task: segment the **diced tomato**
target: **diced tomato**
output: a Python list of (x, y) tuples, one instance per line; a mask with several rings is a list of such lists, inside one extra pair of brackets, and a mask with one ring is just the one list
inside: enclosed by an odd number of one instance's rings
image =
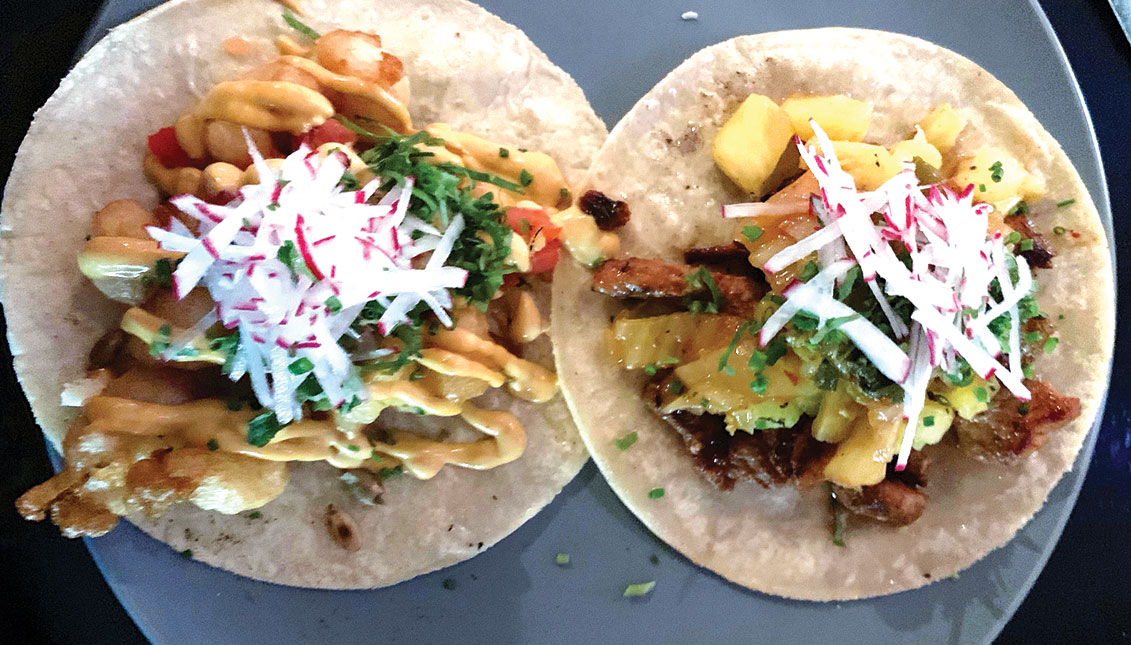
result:
[(358, 135), (335, 119), (330, 119), (315, 127), (300, 137), (298, 143), (305, 143), (309, 148), (316, 149), (324, 143), (355, 143), (358, 139)]
[(511, 207), (506, 212), (507, 222), (515, 232), (519, 234), (528, 242), (532, 240), (534, 235), (540, 234), (547, 243), (554, 241), (559, 237), (561, 229), (553, 223), (544, 210), (527, 208)]
[(531, 255), (531, 266), (530, 273), (541, 273), (553, 270), (560, 258), (560, 254), (561, 240), (555, 239), (546, 244), (543, 248)]
[(194, 166), (198, 166), (198, 161), (193, 159), (185, 152), (176, 139), (175, 128), (171, 126), (160, 129), (149, 136), (147, 142), (149, 151), (155, 156), (162, 165), (168, 168), (176, 168)]

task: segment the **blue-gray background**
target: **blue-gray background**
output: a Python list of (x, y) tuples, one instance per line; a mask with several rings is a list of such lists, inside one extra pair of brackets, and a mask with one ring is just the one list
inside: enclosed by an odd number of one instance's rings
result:
[[(369, 640), (384, 640), (390, 626), (405, 639), (414, 632), (438, 637), (437, 627), (461, 612), (470, 636), (493, 632), (529, 638), (602, 631), (614, 640), (662, 640), (712, 632), (727, 641), (798, 633), (770, 617), (793, 609), (791, 604), (737, 591), (711, 576), (695, 572), (627, 515), (590, 465), (567, 491), (566, 496), (504, 543), (476, 560), (380, 596), (343, 595), (339, 612), (322, 612), (290, 635), (342, 639), (371, 627)], [(1007, 640), (1109, 641), (1126, 637), (1131, 625), (1130, 549), (1125, 546), (1131, 523), (1131, 478), (1128, 471), (1131, 386), (1120, 375), (1128, 350), (1119, 348), (1111, 401), (1081, 498), (1047, 569), (1001, 638)], [(39, 437), (9, 371), (5, 375), (0, 453), (0, 566), (8, 604), (20, 615), (9, 634), (26, 641), (81, 642), (131, 642), (143, 639), (111, 595), (80, 542), (65, 542), (48, 526), (18, 522), (10, 502), (19, 492), (50, 473)], [(710, 0), (632, 3), (647, 15), (619, 28), (624, 12), (588, 1), (584, 17), (563, 2), (524, 10), (520, 2), (496, 2), (498, 12), (523, 27), (561, 66), (577, 75), (599, 112), (611, 125), (642, 92), (699, 45), (705, 34), (757, 31), (798, 20), (793, 14), (817, 3), (748, 3), (749, 15), (730, 15)], [(0, 176), (4, 175), (31, 114), (56, 85), (96, 8), (95, 0), (1, 0), (0, 5), (0, 136)], [(1131, 103), (1131, 54), (1105, 1), (1071, 2), (1049, 0), (1044, 3), (1084, 89), (1105, 156), (1119, 240), (1131, 214), (1120, 193), (1131, 177), (1125, 151), (1131, 148), (1131, 137), (1119, 119)], [(223, 606), (249, 613), (241, 618), (207, 606), (178, 605), (178, 586), (231, 585), (202, 565), (156, 567), (132, 572), (128, 565), (174, 558), (167, 549), (118, 531), (101, 551), (125, 587), (152, 589), (170, 597), (134, 599), (141, 612), (178, 612), (195, 617), (183, 621), (149, 619), (151, 636), (193, 641), (215, 631), (252, 636), (279, 611), (294, 612), (302, 608), (274, 606), (258, 586), (238, 584)], [(1011, 608), (1008, 589), (1024, 586), (1027, 575), (1003, 576), (992, 566), (867, 613), (855, 603), (811, 612), (810, 623), (842, 627), (826, 636), (849, 641), (870, 630), (918, 631), (933, 621), (952, 625), (942, 634), (952, 639), (974, 639)], [(933, 2), (929, 23), (964, 24), (964, 29), (932, 31), (931, 24), (901, 26), (900, 2), (863, 2), (855, 24), (920, 33), (962, 52), (988, 52), (978, 61), (1013, 84), (1051, 129), (1071, 128), (1072, 116), (1041, 108), (1041, 79), (1056, 78), (1038, 32), (1024, 24), (1010, 32), (1019, 35), (1005, 43), (981, 12), (999, 12), (1018, 3), (989, 0), (957, 21), (953, 4)], [(630, 575), (660, 581), (654, 599), (627, 604), (616, 596)], [(382, 617), (382, 607), (418, 596), (412, 617), (420, 628)], [(995, 566), (1040, 558), (1041, 544), (1019, 544), (1011, 557), (992, 557)], [(575, 566), (560, 571), (551, 563), (557, 549), (573, 553)], [(559, 602), (532, 605), (522, 596), (557, 595)], [(700, 23), (680, 23), (680, 11), (698, 9)], [(1063, 141), (1072, 153), (1086, 154), (1086, 141)], [(944, 586), (992, 599), (989, 603), (970, 600)], [(483, 599), (495, 608), (492, 624), (484, 624)], [(437, 591), (443, 578), (457, 580), (455, 591)], [(1055, 532), (1056, 518), (1043, 518), (1044, 533)], [(135, 578), (173, 576), (173, 585)], [(201, 629), (190, 633), (175, 626), (196, 622)], [(605, 608), (599, 616), (586, 611), (589, 602)], [(718, 599), (722, 606), (701, 607), (704, 598)], [(873, 625), (852, 625), (868, 613)], [(578, 33), (584, 25), (599, 25), (592, 32)], [(651, 554), (659, 555), (660, 565), (647, 562)]]

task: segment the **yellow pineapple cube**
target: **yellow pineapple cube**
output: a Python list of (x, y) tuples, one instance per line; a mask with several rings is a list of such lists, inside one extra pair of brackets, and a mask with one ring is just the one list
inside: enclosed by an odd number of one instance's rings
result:
[(744, 190), (759, 198), (769, 190), (775, 188), (770, 179), (776, 176), (774, 172), (782, 155), (794, 134), (789, 115), (770, 99), (762, 95), (752, 94), (746, 98), (742, 104), (717, 133), (712, 143), (712, 154), (716, 164), (728, 177)]
[(920, 121), (919, 126), (923, 131), (928, 142), (940, 151), (945, 153), (953, 146), (957, 137), (966, 125), (966, 120), (957, 113), (950, 103), (943, 103), (937, 106)]
[(809, 140), (814, 134), (809, 120), (813, 119), (827, 135), (830, 139), (857, 142), (862, 141), (869, 127), (872, 114), (872, 105), (843, 95), (825, 96), (791, 97), (782, 103), (782, 109), (787, 112), (792, 123), (793, 128), (803, 140)]

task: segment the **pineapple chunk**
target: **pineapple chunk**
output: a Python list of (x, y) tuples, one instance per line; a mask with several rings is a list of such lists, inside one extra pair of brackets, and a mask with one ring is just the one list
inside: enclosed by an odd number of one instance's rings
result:
[(857, 487), (879, 483), (885, 477), (887, 465), (897, 448), (897, 439), (903, 424), (900, 405), (870, 410), (867, 416), (859, 418), (853, 425), (851, 432), (847, 439), (837, 445), (836, 453), (825, 467), (824, 478), (844, 487)]
[(918, 130), (913, 138), (896, 143), (891, 149), (890, 153), (894, 163), (900, 166), (905, 162), (912, 162), (914, 158), (918, 157), (928, 164), (937, 169), (942, 168), (942, 156), (938, 149), (929, 142), (922, 130)]
[(937, 106), (920, 121), (919, 126), (925, 135), (927, 141), (938, 150), (945, 153), (953, 146), (957, 137), (966, 125), (966, 120), (957, 113), (950, 103), (943, 103)]
[(801, 360), (790, 351), (773, 365), (764, 367), (762, 374), (767, 380), (766, 391), (762, 394), (755, 393), (749, 386), (758, 375), (748, 365), (749, 358), (756, 347), (756, 341), (746, 337), (736, 348), (727, 361), (726, 370), (719, 370), (719, 361), (727, 347), (705, 354), (699, 359), (676, 368), (675, 375), (687, 388), (683, 394), (665, 406), (664, 412), (699, 407), (710, 413), (721, 414), (734, 410), (744, 409), (769, 399), (790, 400), (807, 388), (814, 389), (810, 381), (803, 380)]
[(861, 416), (863, 409), (861, 405), (855, 402), (847, 392), (846, 385), (843, 381), (838, 384), (837, 389), (826, 394), (821, 402), (819, 411), (813, 421), (811, 429), (812, 434), (817, 440), (832, 443), (839, 443), (847, 438), (856, 419)]
[(717, 133), (712, 144), (712, 154), (716, 164), (728, 177), (744, 190), (759, 198), (776, 185), (771, 185), (779, 160), (794, 134), (788, 114), (770, 99), (761, 95), (751, 94)]
[(783, 102), (781, 108), (789, 115), (793, 128), (803, 140), (809, 140), (814, 134), (809, 120), (814, 119), (830, 139), (857, 142), (862, 141), (868, 129), (872, 113), (872, 105), (843, 95), (825, 96), (792, 97)]
[(702, 314), (698, 315), (687, 312), (643, 318), (630, 318), (618, 316), (614, 322), (609, 337), (609, 348), (613, 358), (627, 369), (640, 369), (650, 365), (662, 367), (695, 360), (708, 351), (721, 349), (730, 342), (743, 319), (735, 316)]
[[(900, 170), (900, 165), (893, 160), (890, 152), (884, 146), (856, 142), (832, 140), (833, 151), (843, 170), (853, 177), (858, 189), (868, 191), (874, 190)], [(808, 169), (803, 160), (800, 167)]]
[(958, 170), (950, 180), (957, 189), (962, 190), (970, 185), (974, 186), (974, 199), (981, 202), (1002, 203), (1016, 196), (1026, 199), (1037, 199), (1044, 195), (1046, 188), (1044, 183), (1041, 179), (1030, 174), (1018, 160), (1006, 151), (995, 147), (984, 147), (974, 153), (958, 160)]
[(924, 446), (938, 443), (949, 429), (952, 423), (955, 411), (935, 401), (927, 400), (925, 404), (919, 418), (912, 446), (914, 450), (921, 450)]
[(988, 403), (996, 393), (1000, 386), (995, 379), (988, 382), (978, 376), (974, 376), (972, 381), (964, 386), (947, 386), (942, 393), (955, 412), (964, 419), (969, 420), (988, 409)]

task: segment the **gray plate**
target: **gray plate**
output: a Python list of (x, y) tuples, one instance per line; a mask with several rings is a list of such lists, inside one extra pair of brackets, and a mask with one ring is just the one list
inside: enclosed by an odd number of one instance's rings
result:
[[(595, 639), (638, 642), (738, 641), (865, 642), (924, 641), (976, 642), (992, 640), (1020, 603), (1051, 552), (1075, 500), (1096, 439), (1094, 430), (1072, 472), (1055, 488), (1047, 505), (1009, 545), (996, 551), (955, 579), (877, 600), (819, 604), (783, 600), (738, 588), (695, 566), (654, 538), (620, 503), (590, 463), (553, 504), (510, 537), (475, 559), (388, 589), (363, 592), (332, 592), (287, 588), (253, 581), (186, 559), (128, 525), (87, 544), (117, 596), (147, 636), (156, 643), (387, 642), (583, 642)], [(696, 50), (735, 35), (783, 29), (837, 25), (887, 29), (926, 38), (972, 58), (1010, 86), (1063, 145), (1085, 181), (1110, 228), (1110, 213), (1097, 144), (1074, 77), (1042, 11), (1027, 1), (865, 2), (798, 0), (777, 3), (730, 0), (654, 0), (639, 2), (532, 3), (527, 0), (484, 0), (486, 7), (520, 27), (583, 86), (598, 112), (610, 126), (656, 81)], [(88, 47), (110, 27), (156, 4), (157, 0), (109, 0), (84, 43)], [(626, 583), (657, 580), (651, 596), (631, 600), (620, 597)], [(560, 551), (572, 555), (571, 565), (560, 567), (553, 561)], [(699, 11), (698, 21), (680, 20), (687, 10)]]

